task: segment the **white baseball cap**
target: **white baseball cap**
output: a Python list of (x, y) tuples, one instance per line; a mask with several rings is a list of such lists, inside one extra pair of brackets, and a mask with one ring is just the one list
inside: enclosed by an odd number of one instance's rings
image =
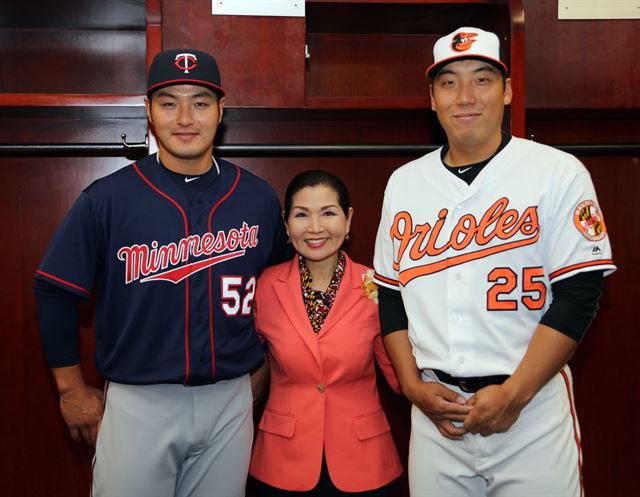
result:
[(433, 79), (444, 66), (453, 61), (459, 59), (476, 59), (485, 60), (496, 66), (503, 74), (507, 73), (508, 69), (505, 63), (501, 61), (500, 44), (498, 36), (494, 33), (471, 27), (461, 27), (453, 32), (437, 40), (433, 48), (434, 62), (426, 71), (427, 76)]

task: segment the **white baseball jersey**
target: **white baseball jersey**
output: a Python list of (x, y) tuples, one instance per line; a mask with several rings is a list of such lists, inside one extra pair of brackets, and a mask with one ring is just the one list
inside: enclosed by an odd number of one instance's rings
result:
[(444, 169), (438, 150), (405, 165), (393, 173), (386, 188), (381, 221), (377, 235), (374, 260), (376, 283), (401, 292), (409, 323), (409, 335), (418, 367), (444, 370), (453, 376), (468, 377), (513, 373), (523, 357), (534, 331), (552, 299), (551, 283), (584, 271), (603, 270), (608, 274), (615, 270), (606, 229), (589, 173), (575, 157), (544, 145), (513, 137), (506, 147), (489, 162), (470, 185)]

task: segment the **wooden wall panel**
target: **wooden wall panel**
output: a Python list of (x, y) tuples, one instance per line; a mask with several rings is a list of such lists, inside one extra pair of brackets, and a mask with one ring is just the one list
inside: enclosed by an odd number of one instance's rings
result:
[(636, 20), (557, 20), (558, 0), (524, 0), (526, 26), (525, 31), (527, 63), (526, 67), (527, 109), (580, 109), (617, 108), (624, 109), (640, 108), (640, 94), (637, 90), (640, 85), (640, 50), (640, 23)]
[(414, 143), (443, 143), (444, 135), (437, 125), (435, 114), (426, 110), (378, 110), (356, 111), (326, 110), (283, 110), (261, 111), (246, 109), (226, 109), (222, 125), (216, 138), (216, 144), (240, 144), (247, 143), (270, 144), (303, 143), (314, 144), (387, 143), (391, 144)]
[(16, 2), (5, 1), (0, 4), (0, 27), (13, 27), (55, 29), (103, 29), (116, 30), (120, 29), (145, 31), (145, 19), (144, 10), (145, 0), (111, 0), (107, 2), (95, 0), (66, 0), (62, 2), (53, 2), (45, 0), (21, 0)]
[(421, 99), (423, 108), (428, 106), (428, 81), (424, 73), (426, 66), (422, 68), (416, 65), (416, 61), (428, 61), (435, 39), (420, 35), (396, 35), (342, 34), (307, 34), (307, 41), (311, 56), (307, 72), (307, 98), (330, 97), (373, 97), (393, 99), (389, 92), (390, 87), (396, 90), (399, 96)]
[[(33, 497), (71, 497), (88, 495), (93, 451), (85, 445), (72, 443), (59, 410), (57, 392), (44, 358), (39, 338), (32, 288), (34, 272), (54, 231), (81, 190), (95, 179), (121, 167), (131, 160), (117, 157), (8, 157), (3, 153), (0, 159), (0, 204), (6, 217), (1, 245), (3, 274), (12, 284), (4, 286), (0, 297), (0, 314), (3, 318), (0, 366), (0, 395), (4, 400), (0, 423), (3, 448), (0, 472), (5, 483), (2, 495)], [(0, 86), (7, 107), (0, 107), (0, 144), (74, 144), (119, 143), (121, 134), (126, 132), (129, 142), (142, 142), (147, 129), (145, 110), (131, 99), (121, 102), (114, 98), (93, 102), (88, 96), (78, 106), (63, 93), (108, 94), (144, 94), (146, 61), (144, 0), (115, 0), (107, 3), (96, 0), (69, 0), (63, 3), (40, 0), (24, 0), (20, 2), (3, 2), (0, 8)], [(81, 349), (87, 381), (99, 387), (101, 383), (93, 365), (93, 305), (81, 305)], [(43, 97), (38, 108), (29, 97), (30, 92)], [(6, 94), (20, 93), (19, 102)]]
[(634, 411), (640, 397), (640, 384), (636, 372), (637, 359), (640, 355), (640, 342), (638, 338), (636, 288), (640, 273), (637, 262), (640, 243), (640, 219), (630, 214), (640, 209), (640, 161), (638, 157), (582, 157), (594, 181), (609, 233), (618, 270), (606, 279), (598, 316), (591, 327), (571, 363), (574, 375), (574, 385), (577, 409), (581, 425), (584, 462), (584, 477), (586, 494), (596, 497), (625, 497), (637, 493), (637, 485), (633, 461), (640, 439), (638, 431), (630, 428), (629, 415)]
[[(48, 30), (19, 28), (15, 29), (0, 29), (0, 91), (12, 93), (117, 93), (126, 94), (145, 93), (144, 80), (138, 76), (145, 74), (145, 32), (126, 31)], [(13, 48), (20, 45), (20, 52)]]
[(268, 23), (264, 18), (249, 16), (212, 16), (210, 0), (163, 0), (162, 5), (164, 48), (192, 48), (207, 51), (213, 54), (220, 67), (222, 86), (227, 93), (227, 106), (268, 107), (302, 107), (304, 103), (304, 18), (280, 17), (269, 18)]
[(562, 110), (551, 111), (537, 110), (527, 112), (527, 137), (532, 137), (537, 141), (548, 144), (627, 144), (640, 143), (640, 109), (630, 109), (623, 111), (596, 111), (582, 110), (578, 111)]
[(2, 342), (0, 357), (0, 398), (4, 399), (0, 421), (0, 439), (3, 443), (3, 449), (0, 453), (0, 473), (9, 488), (15, 488), (24, 481), (26, 476), (22, 459), (17, 457), (26, 441), (23, 430), (20, 429), (20, 420), (29, 420), (25, 408), (25, 399), (26, 395), (24, 371), (24, 364), (10, 360), (21, 350), (25, 331), (22, 312), (23, 304), (23, 294), (21, 290), (21, 277), (23, 270), (21, 262), (20, 225), (20, 216), (18, 178), (17, 169), (0, 168), (0, 208), (3, 214), (2, 233), (0, 240), (0, 268), (6, 283), (0, 289), (0, 331)]
[[(59, 410), (57, 392), (45, 362), (39, 339), (34, 301), (32, 294), (33, 276), (54, 231), (81, 190), (95, 179), (116, 170), (130, 161), (122, 158), (19, 158), (0, 158), (0, 201), (7, 218), (5, 227), (12, 236), (3, 236), (3, 275), (15, 284), (4, 286), (2, 297), (2, 314), (7, 320), (2, 327), (3, 340), (0, 387), (2, 398), (12, 400), (3, 404), (2, 421), (2, 472), (5, 482), (4, 495), (31, 497), (46, 495), (53, 497), (87, 496), (89, 487), (92, 452), (86, 445), (72, 443)], [(81, 348), (87, 380), (100, 388), (101, 383), (93, 367), (94, 343), (92, 333), (93, 314), (91, 305), (83, 305), (81, 312)]]
[(126, 134), (127, 141), (131, 143), (144, 142), (148, 127), (144, 107), (106, 107), (102, 108), (80, 107), (62, 108), (58, 107), (49, 109), (43, 108), (4, 107), (0, 120), (0, 143), (26, 144), (33, 143), (74, 143), (83, 144), (110, 143), (117, 144), (121, 142), (121, 135)]
[(127, 94), (144, 93), (145, 53), (145, 29), (144, 0), (117, 0), (105, 3), (94, 0), (71, 0), (63, 2), (45, 2), (41, 0), (26, 0), (19, 2), (3, 2), (0, 11), (0, 91), (12, 93), (116, 93)]

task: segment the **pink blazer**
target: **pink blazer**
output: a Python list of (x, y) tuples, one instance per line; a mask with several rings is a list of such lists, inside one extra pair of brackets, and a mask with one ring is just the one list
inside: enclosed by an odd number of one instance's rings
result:
[(367, 268), (346, 258), (345, 273), (333, 305), (318, 336), (314, 334), (303, 303), (297, 256), (290, 261), (267, 269), (259, 279), (254, 307), (258, 331), (268, 343), (271, 383), (269, 396), (259, 428), (250, 466), (250, 474), (269, 485), (292, 491), (310, 491), (317, 483), (320, 476), (323, 448), (331, 478), (336, 487), (347, 492), (357, 492), (377, 488), (397, 478), (403, 472), (387, 419), (379, 401), (374, 364), (374, 354), (387, 380), (394, 390), (399, 391), (398, 381), (381, 339), (377, 305), (364, 294), (360, 285)]

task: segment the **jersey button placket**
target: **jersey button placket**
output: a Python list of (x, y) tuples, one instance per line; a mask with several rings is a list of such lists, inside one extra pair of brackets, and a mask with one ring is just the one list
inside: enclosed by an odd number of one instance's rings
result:
[[(465, 355), (474, 348), (474, 336), (473, 331), (470, 327), (471, 320), (468, 311), (468, 307), (473, 305), (472, 284), (473, 278), (469, 278), (469, 264), (462, 263), (447, 269), (447, 278), (448, 320), (451, 374), (455, 376), (472, 376), (469, 369), (471, 365)], [(466, 184), (458, 187), (459, 194), (454, 196), (449, 213), (447, 225), (447, 231), (450, 236), (464, 215), (469, 214), (472, 194)], [(447, 254), (450, 258), (462, 255), (475, 248), (470, 245), (459, 250), (450, 249)], [(460, 243), (465, 235), (460, 235), (456, 241)]]
[[(189, 329), (192, 360), (192, 366), (193, 376), (197, 375), (203, 381), (210, 381), (212, 374), (212, 366), (209, 315), (209, 290), (208, 279), (209, 273), (206, 269), (189, 276), (190, 324)], [(197, 234), (201, 237), (207, 230), (207, 213), (203, 209), (198, 212), (190, 212), (190, 222), (191, 234)], [(205, 255), (196, 258), (190, 257), (189, 264), (204, 259)]]

